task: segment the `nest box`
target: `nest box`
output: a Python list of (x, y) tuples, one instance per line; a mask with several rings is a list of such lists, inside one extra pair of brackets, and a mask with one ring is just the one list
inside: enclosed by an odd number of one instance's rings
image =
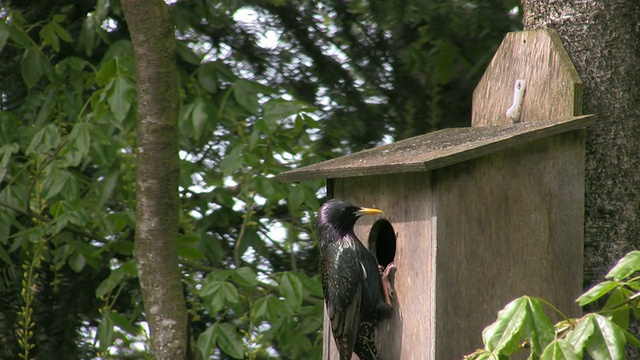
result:
[[(382, 360), (409, 359), (458, 359), (480, 347), (482, 329), (495, 320), (497, 312), (509, 301), (522, 295), (539, 296), (558, 306), (565, 314), (578, 315), (579, 310), (574, 301), (582, 291), (585, 129), (594, 119), (590, 116), (581, 116), (582, 83), (555, 31), (545, 30), (508, 33), (474, 92), (471, 127), (445, 129), (286, 172), (278, 176), (281, 181), (290, 182), (326, 177), (329, 196), (348, 200), (359, 205), (384, 210), (383, 216), (362, 218), (356, 225), (356, 233), (384, 266), (393, 260), (397, 266), (393, 316), (378, 326), (379, 355)], [(325, 318), (323, 359), (339, 359), (335, 344)]]

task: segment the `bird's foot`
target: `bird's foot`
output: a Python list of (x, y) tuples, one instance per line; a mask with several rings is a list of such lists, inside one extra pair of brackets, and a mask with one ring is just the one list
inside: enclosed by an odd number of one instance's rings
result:
[(389, 278), (390, 276), (394, 276), (397, 269), (393, 262), (387, 265), (383, 270), (381, 266), (378, 267), (381, 269), (381, 277), (383, 290), (385, 301), (388, 305), (391, 305), (391, 299), (393, 299), (394, 293), (394, 289)]

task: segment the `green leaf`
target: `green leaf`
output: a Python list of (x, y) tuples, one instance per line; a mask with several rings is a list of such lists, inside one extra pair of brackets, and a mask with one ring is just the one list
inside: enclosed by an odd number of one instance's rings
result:
[(524, 327), (527, 315), (527, 306), (528, 304), (527, 297), (520, 297), (507, 304), (503, 309), (499, 311), (497, 321), (484, 329), (482, 335), (484, 344), (489, 351), (496, 353), (501, 353), (508, 356), (519, 350), (520, 335)]
[(29, 89), (33, 87), (44, 74), (48, 73), (51, 65), (45, 55), (37, 47), (30, 47), (25, 50), (22, 61), (22, 76), (25, 83)]
[(606, 278), (612, 278), (617, 281), (621, 281), (640, 269), (640, 251), (631, 251), (622, 258), (609, 272), (606, 276)]
[(595, 329), (594, 334), (587, 343), (587, 351), (594, 360), (621, 360), (625, 358), (625, 354), (626, 338), (624, 333), (620, 327), (604, 316), (597, 314), (593, 314)]
[(613, 281), (605, 281), (596, 285), (579, 297), (576, 301), (580, 306), (584, 306), (590, 303), (595, 301), (603, 296), (618, 286), (618, 283)]
[(51, 22), (40, 29), (39, 35), (44, 41), (45, 44), (49, 44), (56, 53), (60, 51), (59, 43), (59, 39), (54, 28), (54, 22)]
[(111, 82), (116, 75), (117, 71), (117, 67), (116, 60), (112, 58), (103, 64), (99, 69), (96, 76), (96, 81), (99, 86), (105, 86)]
[(221, 350), (228, 355), (234, 358), (238, 359), (242, 359), (244, 356), (244, 344), (242, 338), (236, 328), (236, 327), (229, 323), (218, 323), (216, 327), (216, 333), (217, 343)]
[(299, 214), (301, 205), (304, 201), (305, 196), (304, 189), (298, 184), (289, 186), (289, 193), (287, 198), (289, 211), (293, 214)]
[(193, 106), (191, 109), (190, 116), (193, 128), (194, 133), (193, 134), (194, 139), (200, 140), (205, 131), (205, 130), (213, 128), (211, 126), (207, 126), (215, 119), (216, 113), (211, 102), (206, 100), (202, 98), (198, 98), (193, 104)]
[(59, 194), (65, 187), (75, 180), (69, 172), (63, 169), (58, 168), (58, 166), (51, 166), (49, 171), (49, 175), (47, 179), (46, 186), (45, 199), (50, 199), (55, 196)]
[(199, 67), (197, 71), (197, 79), (200, 86), (209, 92), (213, 94), (217, 92), (219, 86), (218, 81), (217, 71), (217, 67), (214, 63), (210, 62), (206, 62)]
[(569, 342), (563, 339), (557, 339), (549, 344), (545, 349), (541, 356), (540, 355), (540, 360), (579, 360), (581, 359), (576, 352)]
[(216, 336), (215, 327), (218, 325), (213, 325), (208, 327), (205, 331), (198, 336), (197, 347), (201, 353), (203, 359), (209, 359), (214, 352), (216, 348)]
[(527, 317), (526, 326), (524, 329), (523, 337), (530, 345), (532, 354), (536, 355), (540, 355), (549, 342), (553, 341), (554, 333), (554, 329), (553, 325), (544, 311), (544, 307), (541, 301), (535, 298), (527, 297)]
[(139, 332), (133, 324), (123, 315), (119, 313), (114, 312), (110, 312), (110, 316), (114, 325), (117, 326), (129, 334), (133, 335), (137, 335), (140, 333)]
[(311, 109), (305, 103), (298, 101), (289, 101), (282, 99), (271, 99), (262, 106), (263, 112), (263, 118), (269, 131), (272, 132), (277, 129), (277, 121), (281, 119), (298, 113), (302, 111), (307, 111)]
[(176, 51), (179, 56), (184, 60), (194, 65), (199, 65), (202, 59), (201, 55), (195, 53), (193, 49), (192, 50), (187, 41), (176, 41)]
[(7, 39), (8, 39), (10, 34), (9, 27), (5, 22), (0, 22), (0, 53), (6, 44)]
[(76, 273), (80, 273), (83, 270), (87, 263), (86, 258), (81, 254), (76, 251), (72, 253), (68, 260), (69, 265)]
[(249, 288), (257, 286), (257, 275), (251, 267), (245, 266), (233, 271), (232, 271), (231, 275), (234, 282), (239, 286)]
[(99, 298), (105, 295), (110, 291), (120, 284), (123, 279), (127, 276), (133, 277), (137, 277), (137, 269), (135, 264), (132, 259), (122, 264), (118, 269), (112, 270), (110, 274), (96, 289), (96, 297)]
[(18, 144), (14, 143), (10, 144), (4, 145), (0, 148), (0, 156), (1, 154), (0, 163), (0, 183), (2, 183), (8, 169), (10, 160), (13, 154), (17, 152), (19, 148)]
[(286, 272), (281, 275), (279, 286), (279, 290), (280, 294), (284, 297), (288, 304), (295, 310), (299, 309), (302, 303), (302, 294), (303, 296), (302, 287), (302, 283), (298, 277), (292, 272)]
[(582, 353), (588, 342), (595, 330), (593, 319), (591, 315), (588, 315), (584, 317), (579, 319), (574, 329), (568, 332), (565, 338), (573, 347), (578, 353)]
[(257, 192), (262, 196), (267, 199), (271, 199), (273, 197), (277, 194), (275, 188), (273, 184), (274, 178), (267, 178), (263, 176), (259, 176), (254, 179)]
[(35, 134), (26, 151), (26, 154), (30, 155), (32, 153), (37, 149), (39, 153), (43, 153), (58, 146), (60, 142), (60, 136), (57, 129), (56, 125), (52, 123), (43, 128)]
[(222, 173), (224, 177), (230, 176), (236, 171), (243, 167), (243, 164), (241, 160), (242, 155), (244, 146), (241, 144), (232, 149), (230, 152), (226, 153), (224, 158), (219, 165), (219, 169)]
[(114, 340), (113, 321), (109, 313), (105, 313), (102, 318), (98, 326), (97, 338), (100, 343), (99, 348), (104, 350), (111, 345)]
[[(0, 245), (0, 260), (4, 261), (6, 264), (11, 265), (12, 263), (11, 259), (10, 259), (9, 255), (2, 245), (1, 247)], [(3, 223), (1, 222), (0, 222), (1, 225)]]
[(235, 82), (233, 89), (235, 89), (233, 93), (235, 101), (239, 104), (252, 115), (258, 114), (258, 93), (256, 88), (253, 83), (245, 80), (239, 80)]
[(91, 141), (91, 137), (89, 127), (91, 125), (85, 122), (81, 122), (76, 124), (69, 135), (69, 142), (74, 145), (83, 156), (87, 156), (89, 152), (90, 148)]
[(261, 321), (266, 319), (268, 315), (268, 310), (269, 304), (268, 299), (271, 297), (267, 296), (266, 297), (262, 297), (256, 300), (256, 302), (252, 305), (251, 310), (251, 317), (253, 321), (258, 323)]
[(134, 87), (124, 78), (119, 76), (113, 79), (109, 94), (107, 98), (107, 102), (109, 105), (111, 111), (119, 123), (122, 123), (128, 114), (131, 107), (131, 99), (130, 94)]
[(239, 301), (239, 296), (236, 287), (227, 281), (209, 280), (213, 278), (208, 275), (200, 291), (200, 296), (206, 299), (205, 305), (210, 313), (216, 313), (228, 305), (235, 304)]
[(625, 288), (619, 287), (612, 292), (602, 310), (606, 310), (606, 314), (610, 316), (612, 321), (624, 329), (629, 328), (630, 316), (631, 311), (629, 305), (626, 304), (622, 306), (629, 298), (632, 294), (632, 292)]
[[(64, 41), (68, 43), (72, 43), (73, 39), (66, 29), (59, 25), (60, 20), (54, 23), (53, 28), (57, 36)], [(54, 20), (55, 18), (58, 15), (54, 15)]]

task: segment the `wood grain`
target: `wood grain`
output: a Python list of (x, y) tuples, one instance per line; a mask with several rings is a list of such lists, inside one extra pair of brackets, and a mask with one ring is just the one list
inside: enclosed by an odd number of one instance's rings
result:
[(504, 113), (513, 103), (513, 92), (515, 81), (521, 79), (527, 81), (521, 117), (521, 122), (536, 122), (582, 115), (582, 82), (554, 29), (540, 29), (529, 31), (508, 33), (485, 72), (474, 92), (472, 103), (472, 127), (510, 124), (511, 120)]
[(490, 126), (475, 128), (459, 128), (445, 129), (382, 146), (279, 174), (276, 179), (283, 182), (295, 182), (305, 180), (323, 178), (338, 178), (431, 170), (448, 166), (539, 139), (586, 127), (592, 124), (596, 119), (590, 115), (558, 119), (554, 122), (540, 122)]

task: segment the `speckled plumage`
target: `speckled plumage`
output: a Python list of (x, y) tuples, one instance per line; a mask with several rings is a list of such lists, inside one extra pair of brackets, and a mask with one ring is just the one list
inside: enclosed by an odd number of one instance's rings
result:
[(375, 328), (379, 320), (390, 313), (391, 307), (385, 300), (378, 264), (375, 258), (356, 236), (353, 227), (358, 217), (365, 214), (382, 213), (378, 210), (362, 208), (341, 200), (329, 200), (319, 210), (316, 223), (321, 252), (321, 273), (324, 296), (333, 334), (342, 360), (350, 360), (354, 351), (362, 360), (374, 360), (378, 359), (375, 341)]

